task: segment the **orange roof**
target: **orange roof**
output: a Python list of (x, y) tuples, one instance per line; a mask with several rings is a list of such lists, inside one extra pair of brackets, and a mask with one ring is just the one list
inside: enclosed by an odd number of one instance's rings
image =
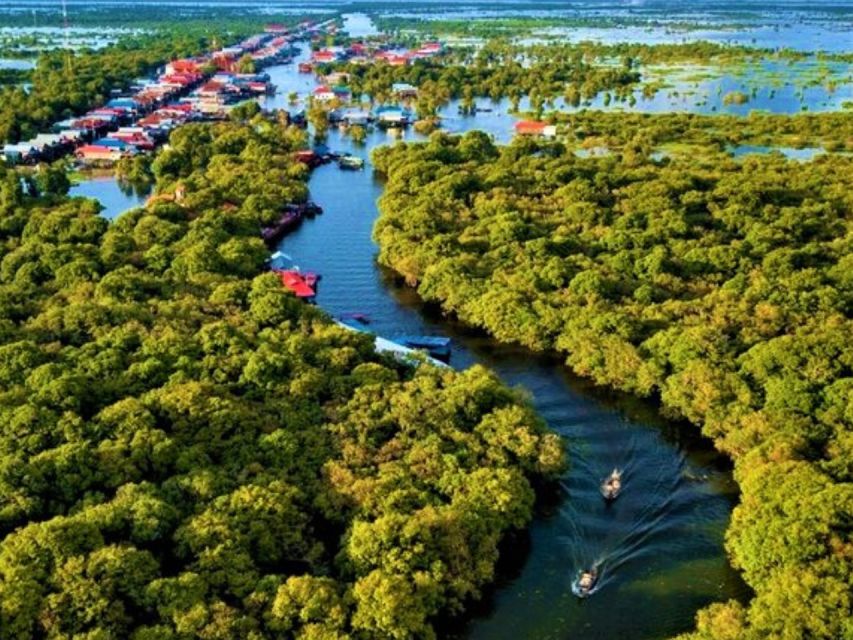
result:
[(544, 122), (525, 120), (514, 123), (515, 132), (522, 134), (542, 134), (548, 125)]

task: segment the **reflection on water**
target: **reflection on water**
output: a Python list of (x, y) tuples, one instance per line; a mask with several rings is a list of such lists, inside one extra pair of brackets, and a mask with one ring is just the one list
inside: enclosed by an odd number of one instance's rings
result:
[(27, 70), (35, 68), (35, 61), (27, 59), (14, 59), (0, 58), (0, 69)]
[(827, 152), (822, 147), (807, 147), (801, 148), (755, 145), (740, 145), (729, 149), (730, 153), (735, 157), (741, 157), (752, 154), (765, 154), (773, 152), (779, 153), (790, 159), (801, 161), (808, 161)]
[(121, 183), (111, 175), (90, 177), (71, 187), (68, 195), (92, 198), (99, 200), (103, 207), (101, 214), (107, 219), (112, 220), (125, 211), (138, 207), (144, 204), (150, 192), (150, 188), (134, 188), (133, 186)]

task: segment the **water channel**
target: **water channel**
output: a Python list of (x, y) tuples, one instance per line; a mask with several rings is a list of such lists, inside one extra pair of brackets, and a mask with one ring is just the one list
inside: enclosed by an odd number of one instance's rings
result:
[[(555, 504), (543, 505), (527, 536), (512, 546), (498, 585), (468, 619), (446, 633), (459, 638), (571, 638), (582, 632), (586, 637), (660, 638), (691, 628), (696, 610), (713, 601), (745, 596), (746, 588), (727, 564), (721, 539), (738, 492), (725, 463), (690, 426), (666, 422), (650, 404), (598, 390), (569, 373), (559, 360), (499, 344), (448, 319), (434, 309), (425, 307), (416, 295), (375, 263), (376, 247), (370, 238), (383, 185), (370, 168), (369, 151), (379, 145), (394, 143), (396, 137), (377, 129), (370, 132), (365, 144), (357, 147), (341, 131), (331, 130), (327, 146), (366, 159), (365, 171), (344, 173), (334, 164), (315, 169), (309, 183), (312, 198), (322, 206), (325, 213), (286, 237), (278, 248), (301, 267), (322, 273), (317, 303), (331, 314), (366, 313), (371, 319), (370, 329), (389, 338), (399, 334), (447, 335), (453, 342), (452, 366), (463, 368), (479, 362), (496, 371), (506, 383), (524, 388), (543, 417), (565, 438), (572, 469), (561, 479), (561, 497)], [(513, 119), (502, 109), (468, 118), (454, 116), (455, 106), (445, 109), (445, 128), (454, 131), (482, 128), (503, 142), (511, 135)], [(269, 69), (273, 82), (289, 88), (265, 104), (268, 109), (286, 105), (288, 91), (303, 92), (315, 85), (288, 65)], [(602, 568), (601, 592), (582, 602), (570, 591), (578, 568), (598, 562)], [(616, 503), (606, 506), (598, 491), (598, 482), (615, 467), (625, 468), (627, 489)], [(421, 138), (409, 130), (404, 139)]]

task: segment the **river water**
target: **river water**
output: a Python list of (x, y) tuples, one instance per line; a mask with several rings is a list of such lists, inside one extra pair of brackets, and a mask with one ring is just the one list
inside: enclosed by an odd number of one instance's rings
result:
[[(481, 639), (554, 638), (661, 638), (692, 628), (696, 610), (713, 601), (746, 597), (746, 587), (727, 563), (722, 540), (738, 492), (725, 462), (691, 426), (664, 421), (652, 405), (623, 395), (602, 392), (574, 376), (554, 357), (534, 355), (524, 349), (500, 344), (443, 316), (436, 309), (426, 307), (412, 290), (398, 284), (393, 275), (375, 264), (376, 247), (370, 238), (383, 185), (369, 165), (370, 149), (396, 141), (395, 136), (377, 129), (369, 132), (365, 145), (355, 145), (342, 131), (331, 129), (327, 143), (330, 148), (358, 155), (368, 162), (364, 171), (343, 171), (333, 164), (316, 169), (309, 180), (311, 196), (325, 211), (283, 239), (278, 248), (300, 266), (323, 274), (316, 302), (334, 316), (363, 312), (371, 318), (369, 329), (391, 339), (398, 334), (444, 335), (453, 339), (452, 365), (461, 369), (480, 362), (493, 370), (508, 384), (523, 388), (550, 426), (564, 436), (571, 467), (560, 483), (560, 497), (542, 506), (528, 533), (505, 551), (499, 583), (467, 618), (443, 632), (446, 637)], [(456, 117), (454, 104), (445, 109), (445, 128), (455, 131), (483, 128), (502, 142), (509, 138), (514, 120), (502, 109), (472, 117)], [(295, 63), (268, 69), (274, 82), (287, 89), (265, 102), (267, 108), (286, 106), (288, 91), (305, 92), (314, 86), (313, 79), (295, 72)], [(600, 590), (587, 600), (576, 599), (570, 588), (578, 570), (596, 563), (601, 566)], [(625, 470), (625, 491), (615, 503), (606, 506), (597, 488), (600, 482), (615, 466)], [(403, 137), (412, 141), (421, 137), (408, 130)]]
[[(301, 267), (322, 273), (317, 303), (334, 316), (357, 312), (370, 316), (370, 329), (390, 339), (399, 334), (426, 334), (450, 336), (453, 346), (452, 365), (461, 369), (480, 362), (495, 371), (506, 383), (523, 389), (548, 424), (563, 436), (571, 467), (560, 480), (560, 493), (540, 505), (528, 532), (514, 539), (503, 551), (498, 581), (480, 603), (472, 603), (468, 615), (442, 629), (441, 637), (478, 640), (599, 638), (642, 639), (663, 638), (693, 628), (696, 610), (714, 601), (748, 598), (748, 589), (729, 566), (723, 548), (723, 535), (738, 494), (727, 464), (691, 426), (663, 420), (653, 404), (598, 389), (571, 374), (557, 358), (498, 343), (441, 315), (374, 262), (377, 249), (370, 237), (383, 184), (370, 168), (369, 150), (395, 141), (393, 135), (374, 129), (363, 146), (356, 146), (341, 132), (333, 128), (327, 143), (332, 149), (357, 154), (368, 162), (364, 171), (345, 172), (330, 164), (314, 170), (309, 183), (312, 198), (324, 208), (324, 214), (306, 222), (277, 247)], [(140, 204), (143, 196), (121, 188), (110, 178), (100, 178), (78, 184), (71, 193), (101, 198), (109, 218)], [(501, 141), (508, 139), (514, 120), (501, 109), (467, 118), (456, 116), (453, 104), (444, 111), (448, 130), (485, 129)], [(285, 107), (291, 90), (304, 95), (316, 85), (310, 76), (297, 74), (296, 62), (267, 69), (280, 92), (265, 101), (265, 108)], [(597, 592), (584, 601), (576, 598), (570, 589), (579, 569), (597, 563), (602, 575)], [(615, 467), (624, 468), (625, 491), (615, 503), (606, 506), (598, 491), (599, 482)], [(409, 130), (403, 138), (413, 140), (420, 138)]]

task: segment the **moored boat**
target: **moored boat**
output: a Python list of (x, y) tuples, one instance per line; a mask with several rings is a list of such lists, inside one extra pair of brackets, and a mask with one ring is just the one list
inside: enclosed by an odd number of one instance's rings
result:
[(284, 270), (275, 270), (281, 279), (282, 285), (299, 298), (305, 301), (311, 302), (316, 295), (316, 291), (306, 280), (305, 275), (295, 269), (288, 269)]
[(441, 359), (446, 359), (450, 357), (451, 352), (450, 339), (442, 336), (427, 336), (405, 335), (395, 338), (395, 341), (411, 349), (418, 349), (427, 351), (430, 356)]
[(357, 312), (343, 314), (341, 317), (342, 320), (352, 320), (360, 324), (365, 325), (370, 324), (370, 319), (368, 315), (363, 313)]
[(275, 223), (269, 226), (262, 228), (261, 235), (265, 242), (270, 243), (276, 243), (285, 233), (299, 225), (302, 219), (302, 214), (298, 210), (290, 209), (286, 209)]
[(356, 156), (348, 154), (338, 157), (338, 164), (341, 169), (359, 170), (364, 167), (364, 160)]

